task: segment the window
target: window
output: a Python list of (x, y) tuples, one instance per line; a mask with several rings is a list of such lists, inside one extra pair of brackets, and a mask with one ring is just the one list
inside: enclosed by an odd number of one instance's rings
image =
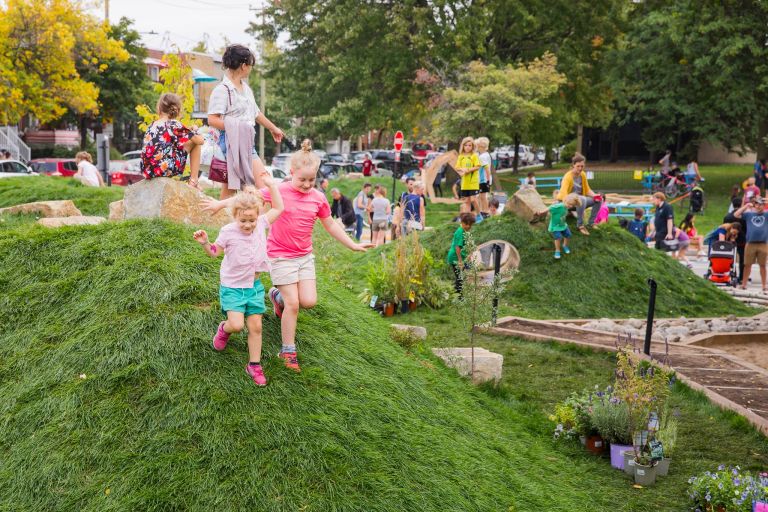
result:
[(12, 172), (21, 173), (27, 173), (29, 172), (27, 168), (23, 164), (16, 162), (10, 162), (10, 163), (12, 167)]
[(11, 162), (2, 162), (4, 163), (0, 163), (0, 173), (12, 173)]
[(77, 166), (75, 162), (73, 161), (67, 161), (69, 162), (64, 162), (63, 165), (64, 170), (71, 171), (77, 171)]
[(159, 68), (156, 66), (149, 66), (149, 76), (152, 81), (158, 82), (159, 80)]

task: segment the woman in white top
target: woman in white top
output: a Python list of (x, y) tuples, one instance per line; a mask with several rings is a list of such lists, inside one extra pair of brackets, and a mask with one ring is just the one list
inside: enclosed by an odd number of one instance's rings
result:
[(91, 155), (88, 152), (82, 151), (76, 154), (75, 158), (78, 169), (77, 173), (73, 177), (79, 180), (83, 185), (95, 187), (99, 187), (104, 186), (104, 182), (100, 172), (98, 170), (93, 164)]
[[(209, 101), (208, 116), (208, 125), (221, 131), (219, 145), (226, 154), (225, 129), (224, 118), (230, 116), (252, 125), (256, 122), (270, 131), (275, 142), (280, 143), (284, 135), (283, 131), (271, 122), (258, 108), (253, 92), (246, 81), (255, 63), (255, 57), (247, 47), (235, 44), (227, 47), (221, 60), (225, 69), (223, 81), (212, 91)], [(261, 174), (266, 172), (263, 164), (254, 147), (252, 167), (255, 181), (258, 187), (262, 187)], [(222, 187), (221, 200), (231, 196), (237, 191), (227, 189), (226, 184)]]

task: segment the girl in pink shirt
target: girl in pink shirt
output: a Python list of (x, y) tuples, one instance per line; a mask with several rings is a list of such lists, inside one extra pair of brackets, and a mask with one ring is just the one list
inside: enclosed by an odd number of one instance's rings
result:
[[(267, 241), (267, 253), (271, 267), (270, 274), (273, 286), (268, 293), (276, 314), (281, 320), (282, 347), (279, 354), (288, 368), (299, 372), (295, 337), (299, 308), (309, 309), (317, 304), (316, 277), (312, 241), (312, 232), (317, 218), (331, 236), (350, 249), (356, 251), (365, 251), (372, 244), (360, 244), (353, 241), (331, 217), (330, 207), (324, 194), (314, 188), (320, 160), (312, 151), (311, 141), (304, 140), (300, 150), (292, 155), (290, 161), (291, 179), (277, 186), (285, 206), (284, 212), (271, 227)], [(204, 210), (215, 212), (226, 206), (231, 206), (230, 200), (217, 201), (210, 198), (204, 202)], [(264, 201), (270, 202), (274, 194), (273, 190), (262, 190)]]
[(207, 233), (203, 230), (195, 231), (194, 237), (204, 248), (207, 254), (212, 257), (224, 256), (220, 271), (220, 306), (227, 319), (219, 324), (217, 331), (213, 338), (213, 348), (220, 351), (225, 349), (231, 333), (240, 332), (247, 325), (248, 337), (249, 362), (245, 369), (256, 385), (265, 386), (267, 382), (260, 363), (262, 343), (262, 315), (265, 311), (264, 287), (259, 279), (259, 273), (269, 271), (267, 252), (266, 231), (280, 216), (283, 211), (283, 204), (280, 193), (271, 178), (265, 172), (262, 178), (271, 192), (272, 208), (262, 215), (258, 214), (264, 204), (254, 188), (252, 193), (242, 193), (232, 198), (234, 222), (223, 226), (214, 244), (209, 242)]

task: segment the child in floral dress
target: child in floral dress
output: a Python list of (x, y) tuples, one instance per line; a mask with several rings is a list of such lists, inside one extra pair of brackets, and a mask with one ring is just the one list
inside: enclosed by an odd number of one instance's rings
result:
[(171, 177), (183, 175), (188, 153), (190, 157), (190, 185), (197, 188), (199, 172), (201, 146), (204, 142), (203, 137), (177, 120), (182, 108), (181, 99), (176, 94), (166, 93), (161, 96), (157, 105), (158, 120), (152, 123), (145, 135), (141, 157), (141, 170), (146, 180), (158, 177)]

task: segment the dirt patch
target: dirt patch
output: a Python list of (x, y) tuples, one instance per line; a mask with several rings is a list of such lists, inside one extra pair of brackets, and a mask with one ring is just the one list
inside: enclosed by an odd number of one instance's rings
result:
[(715, 348), (729, 353), (768, 370), (768, 344), (763, 340), (750, 340), (748, 341), (741, 339), (737, 341), (730, 341), (726, 335), (717, 337), (717, 340), (706, 343), (695, 343), (696, 345), (700, 344), (711, 348)]

